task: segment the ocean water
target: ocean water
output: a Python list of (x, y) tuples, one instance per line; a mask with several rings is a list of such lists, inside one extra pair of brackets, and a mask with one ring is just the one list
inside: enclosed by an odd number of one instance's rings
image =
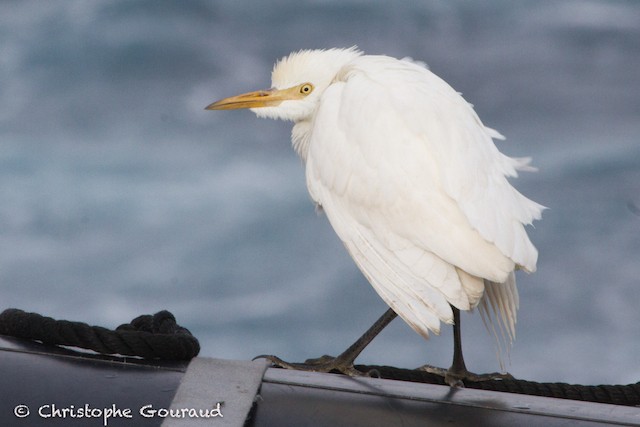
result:
[[(409, 1), (391, 5), (353, 0), (297, 1), (85, 1), (45, 2), (26, 0), (0, 3), (0, 308), (15, 307), (55, 317), (114, 327), (140, 314), (168, 309), (201, 340), (203, 356), (245, 359), (268, 352), (295, 361), (341, 351), (387, 309), (351, 261), (324, 217), (316, 213), (305, 189), (302, 164), (289, 146), (290, 123), (259, 120), (250, 112), (209, 112), (202, 108), (220, 97), (269, 86), (272, 63), (297, 49), (359, 46), (364, 52), (420, 59), (473, 103), (484, 122), (508, 137), (497, 146), (511, 156), (532, 156), (539, 173), (526, 173), (513, 182), (526, 195), (550, 208), (529, 232), (540, 253), (537, 273), (518, 275), (521, 300), (517, 338), (508, 368), (515, 376), (531, 380), (585, 383), (627, 383), (640, 381), (640, 312), (640, 52), (640, 3), (621, 1), (529, 1), (515, 2)], [(426, 363), (449, 366), (452, 347), (449, 328), (426, 342), (398, 319), (365, 350), (358, 362), (411, 368)], [(493, 343), (476, 313), (462, 316), (465, 354), (470, 369), (482, 372), (498, 370)]]

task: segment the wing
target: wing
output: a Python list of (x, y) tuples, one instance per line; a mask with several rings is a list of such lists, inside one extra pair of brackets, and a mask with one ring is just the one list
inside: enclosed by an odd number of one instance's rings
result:
[(483, 279), (500, 283), (505, 282), (517, 263), (532, 271), (535, 267), (535, 250), (529, 241), (522, 224), (535, 217), (534, 204), (519, 194), (506, 180), (521, 163), (500, 154), (493, 144), (490, 131), (482, 125), (470, 106), (445, 83), (423, 68), (407, 62), (384, 57), (365, 56), (354, 61), (324, 93), (312, 126), (307, 157), (307, 182), (312, 198), (323, 207), (333, 227), (362, 271), (383, 299), (418, 332), (427, 337), (428, 330), (439, 331), (439, 320), (452, 323), (450, 304), (465, 310), (475, 306), (484, 291)]
[[(539, 218), (544, 207), (524, 197), (508, 182), (507, 177), (517, 177), (517, 170), (533, 170), (528, 165), (530, 159), (511, 158), (500, 153), (491, 138), (504, 139), (497, 131), (484, 126), (470, 104), (444, 81), (429, 71), (414, 64), (406, 63), (403, 73), (410, 84), (396, 85), (392, 93), (388, 91), (384, 96), (391, 100), (391, 109), (405, 119), (404, 123), (413, 135), (424, 143), (438, 166), (442, 190), (457, 203), (460, 210), (473, 228), (479, 232), (483, 238), (496, 245), (501, 252), (527, 271), (535, 271), (538, 253), (530, 241), (523, 226)], [(376, 81), (380, 85), (390, 84), (398, 69), (381, 73)], [(375, 61), (380, 59), (368, 59), (364, 61)]]

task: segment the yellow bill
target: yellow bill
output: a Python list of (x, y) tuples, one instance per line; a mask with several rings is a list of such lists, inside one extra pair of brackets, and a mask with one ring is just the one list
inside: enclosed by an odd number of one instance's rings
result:
[(314, 87), (309, 83), (303, 83), (303, 84), (284, 89), (276, 89), (260, 90), (246, 93), (222, 99), (215, 102), (207, 106), (205, 110), (223, 110), (242, 109), (278, 106), (282, 102), (288, 100), (298, 100), (303, 98), (310, 94)]

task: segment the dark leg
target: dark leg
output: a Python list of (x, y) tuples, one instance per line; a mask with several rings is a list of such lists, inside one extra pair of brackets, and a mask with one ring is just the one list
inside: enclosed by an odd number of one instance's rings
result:
[(315, 359), (310, 359), (303, 363), (291, 363), (284, 361), (276, 356), (264, 355), (257, 356), (256, 358), (264, 358), (270, 361), (276, 366), (284, 368), (315, 372), (323, 372), (338, 371), (349, 376), (360, 376), (365, 375), (354, 368), (353, 363), (356, 358), (366, 347), (397, 315), (392, 309), (388, 309), (359, 339), (346, 350), (337, 357), (325, 356)]
[[(454, 342), (454, 351), (452, 364), (448, 371), (448, 374), (444, 379), (450, 384), (452, 383), (447, 379), (447, 376), (455, 377), (462, 376), (469, 373), (466, 367), (463, 356), (461, 338), (460, 313), (459, 309), (452, 307), (454, 316), (453, 334)], [(452, 379), (456, 384), (460, 379)]]
[(478, 375), (467, 370), (462, 353), (460, 310), (452, 306), (454, 318), (453, 332), (454, 344), (454, 351), (452, 364), (450, 368), (446, 370), (428, 365), (425, 365), (418, 369), (437, 374), (443, 377), (446, 383), (453, 387), (464, 387), (463, 379), (473, 382), (506, 379), (514, 379), (510, 374), (493, 373)]

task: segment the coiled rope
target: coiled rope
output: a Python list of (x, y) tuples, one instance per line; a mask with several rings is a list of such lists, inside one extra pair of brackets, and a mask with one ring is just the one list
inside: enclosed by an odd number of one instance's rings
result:
[(177, 325), (174, 315), (164, 309), (154, 315), (143, 315), (134, 319), (128, 324), (124, 324), (113, 330), (80, 322), (58, 320), (35, 313), (30, 313), (17, 309), (8, 309), (0, 313), (0, 334), (20, 338), (40, 341), (45, 344), (69, 346), (92, 350), (102, 354), (117, 354), (125, 356), (135, 356), (147, 359), (176, 360), (189, 360), (197, 356), (200, 350), (199, 342), (187, 329)]

